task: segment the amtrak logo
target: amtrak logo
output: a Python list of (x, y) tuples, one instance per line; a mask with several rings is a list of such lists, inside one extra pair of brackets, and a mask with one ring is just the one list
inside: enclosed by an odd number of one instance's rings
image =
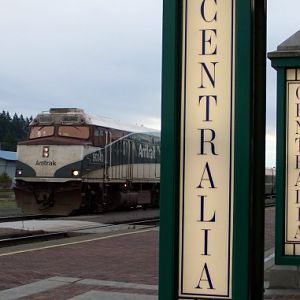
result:
[(52, 160), (53, 161), (47, 161), (45, 160), (41, 161), (37, 160), (35, 164), (37, 166), (56, 166), (56, 161)]
[(141, 143), (139, 146), (139, 148), (138, 157), (140, 158), (155, 159), (155, 146), (149, 147), (148, 145), (144, 145), (144, 147)]

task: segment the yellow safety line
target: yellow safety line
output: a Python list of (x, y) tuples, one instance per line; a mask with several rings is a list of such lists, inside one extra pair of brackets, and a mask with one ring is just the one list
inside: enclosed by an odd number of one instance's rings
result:
[(148, 232), (155, 230), (152, 227), (151, 229), (147, 229), (134, 231), (133, 232), (121, 233), (113, 235), (101, 237), (90, 239), (85, 240), (81, 241), (72, 242), (61, 244), (46, 246), (38, 248), (29, 249), (16, 251), (7, 253), (4, 253), (0, 254), (0, 257), (29, 252), (31, 252), (48, 249), (65, 246), (78, 244), (83, 243), (91, 242), (99, 240), (103, 240), (107, 239), (112, 238), (129, 235)]

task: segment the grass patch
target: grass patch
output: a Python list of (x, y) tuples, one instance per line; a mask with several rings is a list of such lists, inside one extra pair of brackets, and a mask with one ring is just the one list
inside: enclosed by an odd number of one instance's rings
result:
[(13, 199), (1, 199), (0, 197), (0, 210), (3, 209), (16, 209), (17, 207), (16, 201)]
[(14, 191), (10, 189), (0, 189), (0, 210), (7, 209), (15, 209), (17, 208), (17, 204), (16, 204)]
[(15, 198), (14, 191), (10, 189), (0, 189), (0, 200), (8, 198), (13, 199)]

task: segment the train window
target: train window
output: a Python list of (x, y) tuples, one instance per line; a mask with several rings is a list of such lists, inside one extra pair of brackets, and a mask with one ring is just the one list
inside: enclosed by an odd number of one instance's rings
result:
[(30, 132), (29, 139), (34, 139), (51, 136), (54, 134), (54, 126), (34, 126), (36, 127), (31, 127)]
[(117, 130), (112, 130), (112, 141), (114, 141), (118, 140), (123, 137), (123, 131)]
[(106, 135), (105, 131), (101, 128), (95, 128), (94, 131), (94, 145), (98, 147), (104, 147), (106, 143)]
[(58, 134), (59, 136), (75, 138), (84, 139), (88, 139), (90, 134), (89, 131), (89, 127), (85, 126), (59, 126), (58, 130)]

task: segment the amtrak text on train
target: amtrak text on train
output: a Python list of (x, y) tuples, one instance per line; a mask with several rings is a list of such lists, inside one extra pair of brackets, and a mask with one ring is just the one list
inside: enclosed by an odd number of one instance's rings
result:
[(42, 161), (37, 160), (35, 165), (38, 166), (56, 166), (56, 161), (53, 160), (51, 161), (44, 160)]
[(139, 146), (138, 157), (140, 158), (155, 159), (155, 146), (151, 147), (152, 146), (144, 145), (140, 144)]

